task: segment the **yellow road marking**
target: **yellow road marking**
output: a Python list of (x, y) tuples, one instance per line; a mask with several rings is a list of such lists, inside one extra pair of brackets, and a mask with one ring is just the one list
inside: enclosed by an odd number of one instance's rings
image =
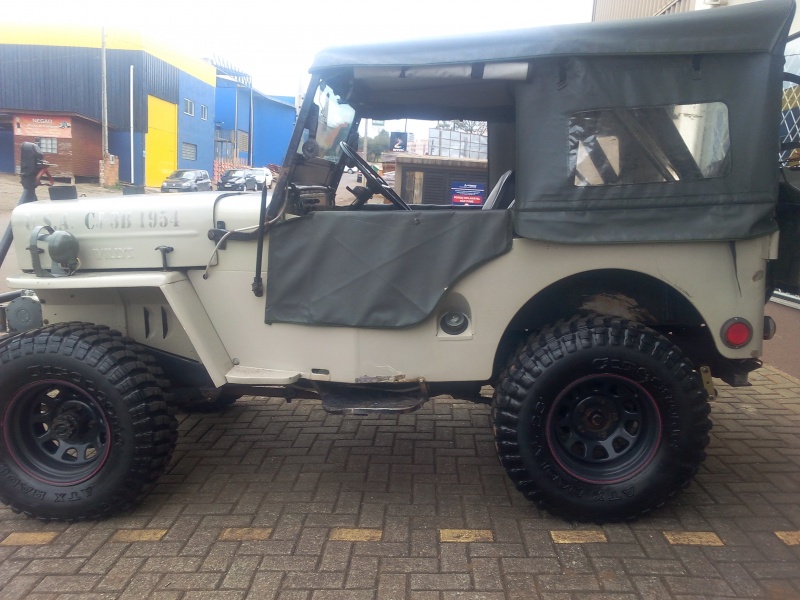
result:
[(663, 532), (668, 542), (672, 545), (688, 545), (711, 546), (724, 546), (724, 542), (714, 532)]
[(114, 542), (156, 542), (161, 540), (168, 530), (164, 529), (125, 529), (121, 530), (118, 530), (110, 540)]
[(219, 541), (259, 541), (269, 539), (272, 533), (272, 528), (225, 528), (219, 536)]
[(551, 536), (555, 544), (570, 544), (593, 543), (604, 543), (608, 541), (606, 536), (602, 531), (596, 530), (555, 530), (550, 532)]
[(778, 531), (774, 534), (780, 539), (787, 545), (791, 546), (795, 546), (800, 545), (800, 531)]
[(330, 531), (328, 539), (334, 541), (365, 542), (381, 541), (383, 532), (382, 529), (360, 528), (335, 528)]
[(41, 545), (45, 545), (50, 543), (59, 535), (58, 532), (31, 532), (27, 533), (21, 532), (16, 532), (8, 535), (0, 544), (3, 546), (18, 546)]
[(442, 542), (468, 543), (473, 542), (493, 542), (494, 538), (491, 530), (452, 529), (439, 529), (441, 543)]

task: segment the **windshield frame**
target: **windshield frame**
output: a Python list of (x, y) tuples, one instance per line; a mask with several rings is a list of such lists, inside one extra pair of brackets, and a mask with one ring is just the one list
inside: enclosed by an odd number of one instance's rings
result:
[[(332, 204), (343, 171), (345, 158), (339, 147), (339, 141), (347, 141), (353, 143), (361, 118), (357, 109), (349, 105), (341, 99), (344, 94), (338, 94), (320, 78), (312, 77), (306, 92), (288, 148), (277, 186), (269, 204), (268, 216), (273, 219), (284, 209), (290, 189), (307, 188), (316, 188), (324, 195), (328, 195)], [(324, 108), (317, 105), (318, 91), (321, 85), (331, 92), (331, 97), (337, 99), (337, 108), (347, 107), (352, 113), (348, 127), (342, 127), (330, 143), (320, 147), (316, 152), (321, 153), (325, 147), (327, 156), (323, 157), (318, 155), (307, 158), (303, 153), (303, 146), (311, 139), (315, 139), (324, 117), (320, 114)], [(309, 128), (317, 126), (313, 138)], [(328, 105), (328, 118), (332, 114)], [(292, 207), (285, 208), (291, 212)]]

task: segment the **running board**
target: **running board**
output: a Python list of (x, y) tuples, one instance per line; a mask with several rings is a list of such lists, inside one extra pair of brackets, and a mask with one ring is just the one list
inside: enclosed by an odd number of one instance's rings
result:
[(288, 371), (283, 371), (242, 366), (234, 366), (226, 375), (226, 379), (227, 383), (235, 384), (256, 385), (288, 385), (296, 382), (300, 377), (300, 373)]
[(341, 384), (315, 381), (313, 384), (322, 400), (322, 407), (327, 412), (335, 414), (352, 414), (357, 415), (380, 414), (397, 414), (415, 411), (423, 405), (429, 399), (427, 391), (424, 385), (416, 384), (400, 384), (396, 386), (374, 385)]

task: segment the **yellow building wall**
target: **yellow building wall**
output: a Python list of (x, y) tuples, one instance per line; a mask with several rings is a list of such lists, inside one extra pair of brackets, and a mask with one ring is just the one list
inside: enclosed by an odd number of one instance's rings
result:
[(148, 95), (148, 130), (145, 136), (145, 185), (149, 187), (159, 187), (169, 174), (177, 168), (177, 132), (178, 128), (177, 105)]

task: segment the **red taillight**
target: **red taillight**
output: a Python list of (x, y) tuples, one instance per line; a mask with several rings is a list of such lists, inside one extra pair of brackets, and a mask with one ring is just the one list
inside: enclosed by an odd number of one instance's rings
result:
[(739, 348), (745, 346), (752, 338), (753, 332), (751, 324), (745, 319), (736, 317), (728, 320), (722, 327), (722, 338), (725, 344), (732, 348)]

